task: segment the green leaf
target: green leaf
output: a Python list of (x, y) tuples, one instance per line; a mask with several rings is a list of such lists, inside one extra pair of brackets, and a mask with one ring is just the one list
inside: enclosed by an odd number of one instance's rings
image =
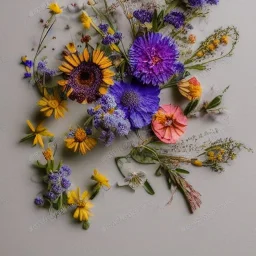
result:
[(156, 169), (155, 175), (159, 177), (162, 175), (162, 166), (160, 165), (157, 170)]
[(184, 114), (187, 116), (194, 111), (197, 106), (198, 106), (199, 100), (200, 99), (195, 99), (197, 100), (193, 100), (189, 102), (184, 111)]
[(206, 68), (206, 66), (198, 64), (197, 65), (193, 65), (193, 66), (186, 67), (186, 69), (200, 70), (205, 70)]
[(154, 164), (158, 162), (156, 159), (156, 155), (157, 153), (154, 154), (154, 149), (153, 152), (146, 149), (145, 148), (141, 150), (136, 148), (132, 150), (131, 155), (132, 159), (137, 162), (141, 164)]
[(153, 189), (148, 181), (148, 179), (144, 184), (144, 188), (147, 193), (151, 195), (154, 195), (155, 193)]
[(36, 161), (35, 166), (41, 169), (46, 169), (47, 165), (48, 164), (43, 165), (45, 164), (41, 164), (37, 159), (37, 163)]
[(152, 30), (155, 32), (159, 31), (158, 30), (158, 14), (156, 8), (153, 15), (152, 24)]
[(23, 138), (19, 141), (20, 143), (30, 139), (36, 136), (35, 135), (35, 134), (32, 133), (28, 135)]
[(189, 174), (190, 172), (186, 170), (178, 168), (173, 171), (183, 174)]
[(223, 95), (220, 95), (216, 97), (207, 105), (206, 109), (209, 110), (217, 107), (221, 104)]

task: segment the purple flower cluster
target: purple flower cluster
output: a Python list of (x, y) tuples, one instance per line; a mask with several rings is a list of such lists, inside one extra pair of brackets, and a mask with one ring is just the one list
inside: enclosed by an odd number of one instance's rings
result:
[(217, 5), (219, 2), (219, 0), (188, 0), (188, 3), (190, 7), (194, 8), (203, 7), (203, 6), (208, 4), (213, 5)]
[(137, 10), (133, 12), (133, 16), (143, 24), (147, 22), (151, 22), (153, 18), (153, 13), (147, 10), (142, 9), (138, 9), (140, 10)]
[(107, 146), (111, 144), (114, 139), (116, 135), (121, 136), (128, 135), (131, 127), (129, 121), (125, 118), (125, 114), (121, 109), (116, 109), (117, 105), (115, 99), (112, 95), (106, 94), (96, 102), (96, 107), (88, 109), (88, 114), (93, 117), (93, 126), (97, 129), (101, 130), (101, 134), (100, 138)]
[(56, 75), (57, 74), (57, 70), (52, 70), (47, 67), (47, 61), (43, 60), (45, 61), (39, 61), (37, 68), (37, 71), (43, 75), (45, 75), (49, 77), (52, 77)]
[(178, 29), (183, 26), (184, 26), (185, 21), (185, 17), (184, 13), (177, 11), (173, 11), (171, 12), (164, 17), (164, 21), (167, 23), (171, 24), (172, 25), (177, 29)]
[(130, 64), (132, 69), (133, 75), (143, 83), (148, 85), (150, 84), (156, 86), (166, 83), (172, 76), (176, 74), (181, 73), (184, 69), (183, 65), (178, 61), (179, 55), (179, 51), (177, 46), (174, 40), (168, 36), (164, 36), (160, 33), (151, 32), (147, 34), (136, 39), (131, 47), (129, 52)]
[(26, 71), (24, 74), (24, 78), (30, 78), (32, 75), (30, 71), (33, 66), (33, 61), (31, 60), (25, 60), (27, 61), (22, 61), (22, 63), (25, 67)]
[(60, 169), (57, 171), (49, 173), (45, 178), (45, 180), (47, 183), (47, 190), (44, 194), (43, 197), (39, 196), (35, 197), (34, 203), (39, 206), (43, 206), (46, 199), (52, 202), (56, 201), (61, 194), (67, 191), (67, 190), (71, 185), (71, 183), (68, 177), (71, 175), (71, 171), (70, 167), (66, 165), (62, 165)]
[(100, 30), (104, 33), (104, 36), (102, 40), (102, 44), (106, 45), (117, 44), (122, 40), (122, 33), (118, 31), (117, 31), (113, 34), (109, 33), (109, 25), (107, 24), (100, 24), (99, 26)]

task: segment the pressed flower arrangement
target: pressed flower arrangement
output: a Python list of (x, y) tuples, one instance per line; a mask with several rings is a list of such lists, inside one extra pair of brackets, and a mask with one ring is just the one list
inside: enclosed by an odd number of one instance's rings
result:
[[(188, 31), (193, 29), (191, 22), (195, 19), (202, 19), (208, 14), (210, 6), (218, 4), (219, 0), (170, 0), (161, 6), (154, 3), (141, 4), (135, 9), (130, 0), (119, 0), (110, 6), (105, 0), (103, 6), (91, 0), (81, 6), (73, 4), (61, 8), (57, 2), (49, 5), (50, 17), (46, 22), (42, 21), (43, 29), (33, 61), (23, 55), (21, 62), (25, 69), (24, 77), (34, 84), (41, 96), (37, 103), (44, 118), (60, 119), (68, 113), (68, 101), (74, 101), (87, 111), (85, 122), (69, 129), (64, 139), (66, 148), (72, 153), (78, 153), (89, 157), (88, 153), (101, 143), (107, 146), (113, 144), (116, 137), (121, 137), (125, 140), (130, 139), (130, 134), (137, 134), (137, 144), (133, 143), (129, 154), (125, 156), (116, 156), (115, 161), (117, 168), (124, 179), (116, 184), (120, 187), (127, 186), (134, 190), (142, 186), (148, 194), (154, 195), (154, 190), (147, 178), (147, 172), (124, 171), (123, 163), (133, 161), (142, 164), (156, 164), (156, 176), (163, 176), (166, 180), (169, 188), (176, 187), (183, 195), (192, 214), (201, 204), (201, 195), (184, 179), (189, 172), (186, 167), (190, 165), (209, 168), (216, 172), (222, 172), (225, 164), (235, 159), (240, 150), (245, 149), (251, 151), (245, 145), (230, 138), (220, 139), (206, 143), (200, 148), (201, 152), (195, 151), (195, 156), (190, 158), (165, 149), (165, 145), (176, 145), (189, 127), (189, 120), (193, 117), (199, 118), (203, 115), (218, 115), (224, 110), (221, 106), (223, 96), (228, 87), (220, 95), (216, 95), (211, 101), (201, 103), (203, 86), (193, 74), (194, 70), (200, 71), (206, 69), (208, 64), (232, 55), (239, 38), (238, 30), (234, 27), (218, 28), (193, 51), (191, 45), (196, 44), (196, 36)], [(84, 229), (88, 229), (93, 206), (92, 201), (102, 188), (107, 189), (111, 188), (108, 178), (95, 169), (91, 178), (93, 183), (91, 188), (81, 193), (79, 188), (70, 191), (71, 168), (61, 162), (57, 164), (54, 155), (56, 148), (48, 147), (46, 143), (54, 140), (54, 135), (43, 126), (42, 122), (36, 127), (27, 119), (27, 124), (30, 131), (21, 141), (33, 140), (33, 145), (39, 145), (46, 162), (37, 161), (35, 166), (44, 170), (45, 190), (35, 198), (35, 205), (58, 209), (72, 209), (74, 218), (81, 222)], [(57, 69), (49, 69), (46, 57), (41, 57), (46, 46), (45, 42), (60, 15), (76, 12), (81, 26), (80, 43), (67, 41), (65, 49), (59, 49), (62, 54), (62, 61)], [(122, 10), (130, 25), (131, 45), (125, 48), (123, 41), (123, 34), (117, 30), (117, 22), (114, 15), (117, 10)], [(160, 104), (160, 90), (177, 90), (187, 101), (187, 105)], [(97, 37), (97, 44), (91, 44), (91, 36)], [(68, 26), (64, 29), (72, 29)]]

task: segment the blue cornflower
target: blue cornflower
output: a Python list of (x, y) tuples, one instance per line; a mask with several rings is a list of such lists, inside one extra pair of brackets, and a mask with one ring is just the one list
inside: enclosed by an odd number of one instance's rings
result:
[[(138, 82), (133, 82), (130, 84), (123, 82), (116, 82), (115, 85), (110, 88), (109, 93), (114, 96), (117, 104), (118, 109), (123, 111), (126, 117), (130, 122), (133, 129), (141, 128), (146, 126), (150, 124), (152, 119), (153, 114), (158, 110), (159, 106), (159, 100), (160, 102), (159, 95), (160, 91), (159, 87), (153, 86), (146, 86)], [(123, 129), (121, 125), (118, 129), (120, 133)]]
[(171, 12), (164, 17), (164, 21), (167, 23), (171, 24), (172, 25), (177, 29), (178, 29), (184, 25), (185, 21), (185, 17), (184, 13), (177, 11), (173, 11)]
[(30, 78), (32, 76), (30, 72), (25, 72), (24, 74), (24, 78)]
[(37, 196), (34, 200), (34, 203), (38, 206), (43, 206), (44, 204), (44, 199), (43, 198), (38, 196), (38, 198)]
[(160, 33), (151, 32), (147, 34), (136, 39), (135, 40), (129, 51), (130, 63), (132, 70), (134, 76), (139, 79), (142, 83), (155, 86), (166, 83), (173, 75), (178, 73), (180, 68), (181, 64), (178, 60), (179, 56), (179, 50), (175, 42), (171, 37), (164, 36)]
[(137, 10), (133, 12), (133, 16), (143, 24), (146, 22), (151, 22), (153, 18), (153, 13), (147, 10), (141, 9), (139, 10)]
[(107, 24), (101, 24), (98, 26), (101, 31), (105, 34), (108, 32), (109, 25)]

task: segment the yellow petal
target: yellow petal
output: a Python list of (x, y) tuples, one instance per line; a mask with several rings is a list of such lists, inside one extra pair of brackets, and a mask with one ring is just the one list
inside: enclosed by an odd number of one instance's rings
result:
[(67, 43), (66, 47), (70, 53), (76, 53), (77, 49), (76, 51), (76, 47), (74, 43), (72, 42), (68, 44)]
[(35, 128), (34, 127), (30, 121), (30, 120), (25, 121), (27, 122), (27, 124), (33, 133), (34, 131), (35, 133)]
[(119, 47), (115, 44), (111, 44), (110, 47), (112, 51), (115, 51), (120, 53), (120, 51)]
[(68, 84), (68, 80), (59, 80), (58, 83), (60, 86), (64, 86)]
[(90, 199), (89, 198), (89, 192), (88, 191), (84, 191), (81, 196), (81, 199), (82, 201)]
[(70, 70), (71, 72), (73, 70), (73, 66), (72, 66), (66, 62), (62, 62), (62, 66)]
[(65, 61), (68, 61), (68, 63), (75, 67), (79, 66), (77, 65), (79, 64), (75, 61), (74, 60), (71, 56), (65, 56), (63, 57), (67, 60)]
[(113, 85), (114, 83), (113, 79), (111, 78), (103, 78), (103, 81), (108, 85)]
[(84, 59), (87, 63), (88, 61), (90, 56), (89, 55), (88, 49), (86, 48), (85, 48), (83, 53)]
[(39, 143), (42, 148), (44, 148), (44, 145), (43, 140), (41, 135), (38, 134), (36, 135)]
[(99, 56), (101, 52), (99, 49), (97, 49), (93, 51), (93, 56), (92, 60), (95, 64), (97, 62), (95, 62)]
[(38, 139), (37, 135), (36, 135), (33, 142), (33, 145), (36, 145), (38, 143)]
[(84, 61), (84, 57), (83, 54), (79, 54), (79, 58), (82, 63)]
[(80, 208), (77, 208), (74, 213), (73, 216), (75, 219), (78, 219), (80, 214)]
[(105, 95), (107, 92), (108, 91), (106, 87), (101, 87), (100, 86), (99, 91), (102, 95)]
[(104, 53), (105, 52), (101, 51), (98, 57), (97, 56), (97, 60), (96, 58), (94, 62), (96, 64), (99, 64), (104, 55)]
[(69, 88), (69, 91), (67, 93), (67, 97), (71, 96), (70, 95), (73, 91), (72, 87), (70, 90)]
[(59, 66), (59, 70), (68, 74), (72, 72), (68, 69), (62, 66)]
[(40, 106), (44, 107), (48, 105), (47, 101), (46, 100), (45, 101), (43, 97), (41, 100), (39, 100), (37, 104)]
[(79, 59), (76, 54), (72, 54), (73, 59), (75, 60), (78, 65), (81, 63)]

